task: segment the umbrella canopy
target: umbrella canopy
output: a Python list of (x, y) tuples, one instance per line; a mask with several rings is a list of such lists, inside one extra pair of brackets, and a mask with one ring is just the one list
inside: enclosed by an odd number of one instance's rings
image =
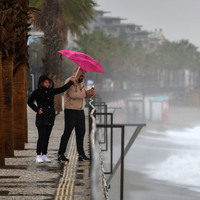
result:
[(71, 60), (78, 65), (85, 71), (92, 71), (97, 72), (104, 73), (104, 72), (101, 65), (95, 60), (89, 56), (83, 53), (67, 49), (62, 50), (58, 51), (60, 53), (65, 56), (69, 59)]

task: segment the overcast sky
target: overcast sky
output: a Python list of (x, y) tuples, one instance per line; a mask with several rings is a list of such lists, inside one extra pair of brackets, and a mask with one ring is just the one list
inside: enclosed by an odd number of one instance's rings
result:
[(200, 0), (95, 0), (99, 5), (98, 9), (112, 12), (106, 15), (113, 16), (125, 18), (128, 20), (121, 22), (126, 23), (134, 23), (138, 25), (142, 25), (144, 30), (152, 31), (156, 29), (163, 29), (164, 36), (171, 41), (177, 41), (183, 39), (187, 39), (196, 46), (200, 48)]

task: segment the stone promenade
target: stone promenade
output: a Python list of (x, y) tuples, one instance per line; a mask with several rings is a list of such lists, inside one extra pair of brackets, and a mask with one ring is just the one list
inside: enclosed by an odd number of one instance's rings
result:
[[(61, 200), (90, 200), (90, 181), (89, 177), (90, 161), (80, 162), (77, 161), (77, 155), (75, 138), (75, 134), (73, 132), (67, 151), (66, 156), (71, 160), (67, 163), (59, 163), (57, 160), (57, 153), (61, 136), (64, 128), (64, 116), (63, 112), (57, 116), (53, 130), (50, 139), (48, 155), (52, 162), (48, 163), (36, 164), (35, 161), (36, 153), (37, 131), (35, 124), (35, 113), (28, 108), (28, 142), (25, 146), (25, 150), (19, 151), (15, 151), (15, 158), (6, 158), (6, 165), (4, 168), (0, 168), (0, 200), (48, 200), (52, 199)], [(90, 158), (89, 151), (88, 116), (86, 109), (86, 125), (87, 129), (84, 143), (84, 147), (87, 154)]]

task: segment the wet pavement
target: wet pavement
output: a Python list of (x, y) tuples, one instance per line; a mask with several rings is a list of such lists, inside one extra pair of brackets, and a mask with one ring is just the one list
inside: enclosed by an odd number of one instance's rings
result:
[[(75, 138), (75, 134), (73, 133), (68, 146), (66, 156), (71, 160), (67, 163), (59, 163), (57, 160), (57, 153), (61, 136), (64, 128), (64, 116), (63, 112), (57, 116), (56, 120), (50, 139), (48, 153), (48, 157), (53, 161), (50, 163), (45, 163), (37, 164), (35, 161), (36, 154), (37, 130), (35, 126), (35, 113), (28, 108), (28, 142), (25, 146), (25, 150), (15, 151), (15, 158), (6, 158), (6, 166), (0, 169), (0, 200), (39, 200), (43, 199), (47, 200), (54, 199), (60, 200), (65, 199), (75, 199), (85, 200), (90, 199), (90, 182), (89, 175), (90, 163), (89, 161), (83, 162), (77, 162), (77, 155)], [(89, 154), (88, 129), (87, 129), (84, 143), (84, 147), (86, 151), (86, 155), (90, 156)], [(86, 125), (88, 120), (86, 116)]]

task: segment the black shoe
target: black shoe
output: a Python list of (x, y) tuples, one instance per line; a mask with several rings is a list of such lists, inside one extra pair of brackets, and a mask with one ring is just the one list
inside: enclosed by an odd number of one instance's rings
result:
[(70, 160), (68, 159), (63, 155), (59, 155), (58, 157), (58, 161), (61, 162), (68, 162)]
[(89, 161), (90, 159), (85, 155), (79, 155), (78, 161)]

